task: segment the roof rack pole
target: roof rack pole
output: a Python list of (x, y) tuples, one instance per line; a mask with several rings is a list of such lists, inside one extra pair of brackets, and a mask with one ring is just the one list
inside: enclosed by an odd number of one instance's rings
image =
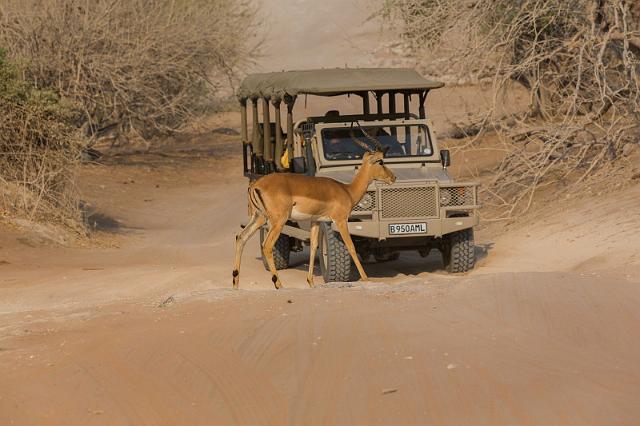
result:
[(383, 113), (383, 104), (382, 99), (383, 93), (381, 92), (375, 92), (376, 97), (377, 109), (377, 114), (379, 114), (379, 115)]
[(404, 104), (403, 109), (406, 120), (410, 118), (410, 93), (408, 92), (404, 92), (404, 98), (403, 96)]
[(263, 116), (263, 139), (264, 147), (263, 156), (266, 164), (267, 172), (271, 172), (272, 165), (273, 159), (273, 147), (271, 141), (270, 109), (269, 102), (267, 98), (262, 98)]
[(263, 146), (262, 141), (260, 138), (259, 130), (258, 109), (258, 102), (257, 98), (251, 98), (252, 108), (252, 141), (253, 147), (256, 157), (262, 158), (263, 154)]
[(361, 94), (363, 102), (363, 114), (366, 116), (370, 115), (370, 107), (369, 92), (367, 91), (368, 92), (364, 92)]
[(293, 109), (295, 102), (296, 98), (285, 94), (284, 100), (287, 107), (287, 148), (289, 151), (289, 155), (290, 161), (295, 157), (301, 156), (301, 154), (294, 145), (294, 134), (293, 129), (294, 125), (293, 120)]
[(396, 101), (395, 96), (396, 92), (392, 92), (394, 91), (388, 93), (388, 103), (389, 113), (391, 114), (395, 114), (396, 112)]
[[(396, 114), (396, 92), (394, 91), (390, 91), (388, 96), (389, 96), (388, 102), (389, 110), (389, 114), (391, 115)], [(391, 135), (395, 137), (396, 135), (397, 137), (397, 128), (393, 125), (390, 130), (391, 130)]]
[(422, 119), (426, 118), (425, 107), (425, 105), (424, 105), (428, 91), (426, 90), (419, 94), (419, 117)]
[(277, 171), (283, 171), (283, 166), (281, 162), (281, 158), (283, 154), (283, 138), (281, 126), (281, 109), (280, 111), (281, 100), (277, 98), (272, 99), (272, 104), (274, 105), (275, 113), (275, 157), (274, 159)]
[(239, 100), (239, 101), (241, 108), (241, 139), (242, 143), (248, 143), (247, 128), (247, 108), (246, 110), (247, 105), (246, 98), (243, 98)]
[[(405, 135), (405, 149), (408, 155), (413, 155), (412, 150), (411, 142), (412, 138), (411, 133), (411, 127), (412, 126), (408, 125), (404, 127)], [(407, 120), (411, 118), (410, 105), (410, 92), (403, 92), (403, 99), (404, 103), (403, 108), (404, 115)]]
[(248, 171), (247, 146), (249, 142), (248, 140), (247, 121), (247, 102), (246, 98), (239, 99), (241, 110), (241, 140), (243, 148), (243, 168), (245, 173)]

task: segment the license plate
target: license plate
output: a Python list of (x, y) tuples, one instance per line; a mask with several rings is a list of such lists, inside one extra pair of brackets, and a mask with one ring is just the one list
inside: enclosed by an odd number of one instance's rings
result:
[(427, 233), (427, 228), (426, 223), (407, 223), (405, 224), (389, 224), (389, 234), (395, 235), (402, 234), (412, 234)]

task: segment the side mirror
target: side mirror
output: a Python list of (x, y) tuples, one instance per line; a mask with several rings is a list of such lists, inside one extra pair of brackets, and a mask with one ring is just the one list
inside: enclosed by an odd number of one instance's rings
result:
[(442, 149), (444, 150), (440, 150), (440, 154), (442, 166), (445, 169), (450, 166), (451, 162), (450, 155), (450, 151), (446, 149)]

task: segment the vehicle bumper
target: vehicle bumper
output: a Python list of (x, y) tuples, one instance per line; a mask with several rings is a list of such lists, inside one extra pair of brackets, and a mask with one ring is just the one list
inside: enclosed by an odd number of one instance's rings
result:
[[(463, 217), (425, 218), (423, 219), (416, 218), (410, 219), (395, 219), (376, 221), (362, 221), (348, 222), (349, 233), (354, 236), (372, 238), (380, 240), (393, 239), (407, 237), (414, 237), (425, 236), (440, 237), (446, 234), (473, 227), (479, 224), (479, 217), (475, 211), (469, 214), (469, 216)], [(398, 235), (389, 233), (389, 225), (399, 223), (405, 224), (418, 223), (426, 223), (427, 233), (402, 234)], [(332, 229), (337, 230), (334, 223)], [(454, 210), (461, 210), (457, 208)]]

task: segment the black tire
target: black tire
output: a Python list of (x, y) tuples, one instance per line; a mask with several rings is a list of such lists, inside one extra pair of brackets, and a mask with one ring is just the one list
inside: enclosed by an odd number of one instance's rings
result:
[(447, 271), (451, 273), (461, 273), (466, 272), (474, 268), (475, 264), (475, 254), (474, 235), (472, 227), (459, 231), (442, 236), (441, 250), (444, 264)]
[[(289, 267), (290, 251), (290, 237), (284, 234), (280, 234), (273, 248), (273, 257), (276, 269), (277, 270), (287, 269)], [(261, 248), (266, 237), (267, 231), (264, 227), (260, 229), (260, 246)], [(263, 253), (262, 255), (263, 264), (267, 272), (269, 269), (267, 262)]]
[(322, 275), (325, 283), (332, 282), (345, 282), (350, 281), (352, 267), (351, 258), (346, 246), (338, 232), (333, 231), (330, 222), (323, 222), (320, 224), (319, 247), (318, 253), (319, 255), (319, 262)]

